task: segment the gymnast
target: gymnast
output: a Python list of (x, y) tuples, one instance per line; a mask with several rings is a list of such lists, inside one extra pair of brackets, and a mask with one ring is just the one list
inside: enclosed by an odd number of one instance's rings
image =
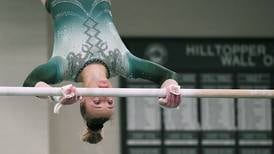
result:
[[(178, 107), (181, 101), (180, 88), (177, 82), (181, 77), (174, 72), (155, 63), (136, 57), (130, 53), (121, 40), (112, 21), (112, 16), (110, 10), (110, 4), (109, 0), (41, 0), (52, 17), (53, 23), (54, 38), (52, 55), (48, 62), (37, 67), (29, 74), (23, 84), (24, 87), (50, 87), (63, 81), (70, 81), (82, 83), (83, 87), (94, 88), (111, 88), (112, 84), (109, 80), (110, 77), (119, 76), (127, 78), (141, 78), (149, 80), (157, 84), (166, 89), (166, 96), (158, 99), (160, 106), (168, 108), (174, 108)], [(105, 122), (109, 120), (113, 113), (114, 107), (114, 101), (113, 97), (99, 96), (101, 97), (90, 96), (82, 97), (77, 95), (76, 87), (72, 85), (67, 85), (62, 87), (63, 96), (48, 97), (53, 101), (58, 102), (55, 106), (55, 113), (59, 110), (62, 105), (68, 105), (76, 102), (80, 102), (80, 111), (82, 116), (85, 121), (87, 128), (87, 132), (83, 135), (82, 140), (89, 143), (96, 144), (102, 140), (101, 131)]]

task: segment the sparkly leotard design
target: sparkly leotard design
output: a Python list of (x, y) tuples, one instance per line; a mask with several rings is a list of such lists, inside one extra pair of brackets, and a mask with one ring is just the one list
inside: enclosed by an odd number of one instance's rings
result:
[(136, 57), (130, 53), (123, 43), (113, 23), (110, 8), (110, 0), (48, 0), (46, 3), (46, 7), (48, 11), (52, 16), (53, 20), (54, 42), (52, 55), (48, 63), (39, 66), (32, 71), (24, 83), (24, 86), (34, 86), (36, 82), (43, 81), (50, 84), (54, 84), (65, 80), (78, 81), (78, 76), (87, 64), (96, 63), (100, 63), (107, 67), (109, 77), (118, 75), (128, 78), (141, 78), (150, 80), (159, 83), (168, 78), (178, 79), (178, 75), (174, 72), (155, 63)]
[(76, 79), (81, 69), (89, 61), (100, 61), (106, 65), (110, 72), (110, 76), (114, 76), (118, 74), (123, 76), (127, 76), (128, 68), (127, 58), (126, 57), (129, 53), (120, 38), (112, 21), (110, 9), (110, 2), (106, 0), (50, 0), (47, 3), (47, 7), (53, 18), (54, 22), (54, 45), (52, 57), (59, 56), (67, 60), (67, 67), (64, 75), (64, 79)]

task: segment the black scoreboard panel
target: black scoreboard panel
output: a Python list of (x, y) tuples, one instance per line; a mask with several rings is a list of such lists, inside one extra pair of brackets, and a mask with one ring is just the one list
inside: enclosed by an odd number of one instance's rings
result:
[[(273, 99), (264, 98), (183, 98), (182, 103), (179, 109), (162, 109), (157, 103), (157, 98), (143, 97), (130, 97), (122, 99), (121, 108), (121, 126), (122, 130), (121, 134), (121, 148), (123, 154), (231, 154), (272, 154), (273, 152)], [(153, 61), (177, 72), (182, 75), (182, 81), (179, 82), (183, 88), (202, 88), (225, 89), (273, 89), (274, 85), (274, 39), (268, 38), (193, 38), (189, 39), (185, 38), (124, 38), (123, 40), (128, 48), (134, 55)], [(154, 88), (159, 86), (149, 81), (140, 79), (136, 80), (121, 79), (121, 86), (131, 88)]]

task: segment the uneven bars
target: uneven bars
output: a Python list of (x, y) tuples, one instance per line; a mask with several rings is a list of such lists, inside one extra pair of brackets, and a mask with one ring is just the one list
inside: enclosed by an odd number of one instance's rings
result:
[[(196, 97), (217, 98), (274, 98), (274, 90), (250, 89), (181, 89), (181, 93), (183, 97)], [(127, 97), (142, 97), (140, 96), (147, 97), (161, 97), (165, 96), (165, 89), (145, 88), (77, 88), (78, 94), (82, 96), (104, 96)], [(58, 96), (62, 95), (61, 88), (56, 87), (48, 88), (21, 87), (0, 87), (0, 96)]]

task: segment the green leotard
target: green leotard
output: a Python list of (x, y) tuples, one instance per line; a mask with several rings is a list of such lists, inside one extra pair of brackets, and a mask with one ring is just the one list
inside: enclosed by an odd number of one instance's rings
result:
[(55, 84), (65, 80), (78, 81), (78, 76), (86, 65), (93, 63), (100, 63), (106, 66), (110, 77), (118, 75), (128, 78), (140, 78), (147, 79), (159, 84), (165, 80), (171, 78), (178, 80), (179, 78), (176, 73), (155, 63), (136, 57), (130, 53), (121, 40), (112, 21), (112, 17), (110, 9), (110, 0), (48, 0), (46, 3), (46, 7), (49, 13), (52, 15), (54, 27), (54, 40), (52, 57), (49, 59), (48, 63), (41, 65), (34, 69), (28, 76), (23, 85), (28, 87), (33, 86), (39, 81), (43, 81), (49, 84)]

